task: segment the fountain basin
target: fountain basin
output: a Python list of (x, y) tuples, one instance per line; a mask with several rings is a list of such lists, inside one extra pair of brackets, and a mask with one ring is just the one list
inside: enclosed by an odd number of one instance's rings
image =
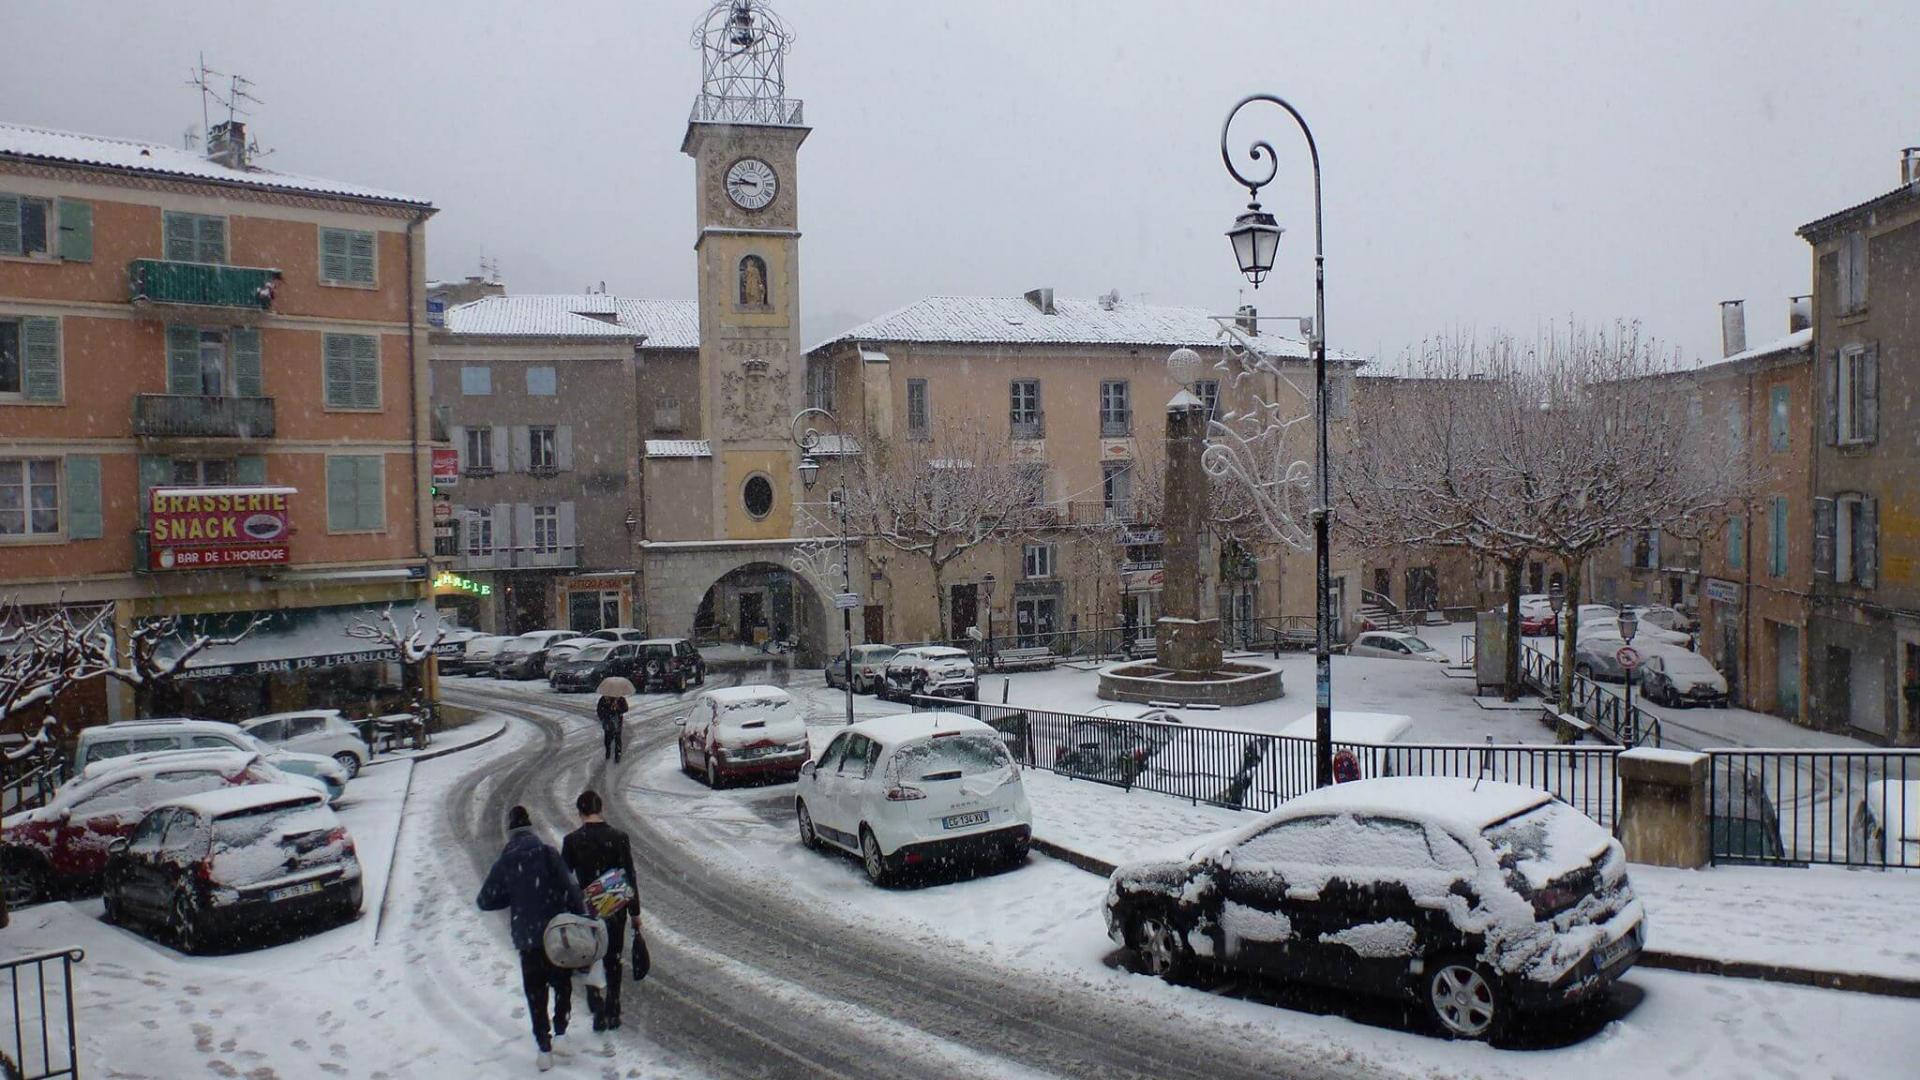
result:
[(1101, 671), (1098, 695), (1102, 699), (1137, 703), (1168, 702), (1190, 705), (1238, 706), (1272, 700), (1284, 696), (1282, 673), (1279, 667), (1262, 663), (1236, 660), (1222, 663), (1217, 669), (1202, 672), (1180, 671), (1150, 663), (1129, 664)]

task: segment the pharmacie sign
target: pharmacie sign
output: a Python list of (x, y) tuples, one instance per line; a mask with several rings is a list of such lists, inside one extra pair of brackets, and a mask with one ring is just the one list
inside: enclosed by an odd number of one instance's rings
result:
[(149, 570), (170, 570), (284, 564), (290, 561), (290, 502), (297, 489), (282, 487), (228, 487), (206, 488), (157, 487), (150, 490), (148, 513)]

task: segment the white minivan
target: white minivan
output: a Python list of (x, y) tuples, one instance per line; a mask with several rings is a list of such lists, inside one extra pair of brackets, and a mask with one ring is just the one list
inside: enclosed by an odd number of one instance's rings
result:
[(860, 856), (871, 881), (886, 884), (903, 870), (943, 864), (950, 860), (1022, 862), (1031, 841), (1031, 811), (1019, 770), (998, 733), (982, 721), (952, 712), (922, 712), (863, 720), (839, 732), (818, 759), (802, 766), (795, 805), (800, 839), (805, 846), (831, 845)]

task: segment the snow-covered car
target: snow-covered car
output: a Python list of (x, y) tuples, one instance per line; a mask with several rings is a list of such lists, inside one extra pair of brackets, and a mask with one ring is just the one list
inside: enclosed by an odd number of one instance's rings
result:
[(83, 728), (76, 740), (73, 762), (76, 770), (85, 771), (97, 763), (110, 758), (169, 751), (198, 750), (236, 750), (260, 754), (275, 768), (302, 778), (309, 778), (323, 789), (331, 802), (339, 800), (351, 778), (348, 770), (330, 756), (297, 751), (271, 745), (234, 725), (222, 722), (179, 718), (157, 718), (123, 721)]
[(647, 633), (640, 629), (629, 627), (608, 627), (588, 632), (585, 636), (605, 641), (622, 642), (640, 642), (648, 639)]
[(641, 691), (660, 690), (682, 693), (690, 686), (705, 685), (707, 671), (706, 662), (692, 642), (684, 638), (655, 638), (640, 641), (640, 677), (635, 679), (637, 689)]
[(502, 647), (514, 638), (508, 636), (483, 634), (469, 639), (463, 644), (461, 653), (457, 656), (444, 658), (440, 661), (440, 669), (443, 674), (489, 674), (492, 661)]
[(544, 665), (549, 674), (557, 664), (578, 655), (581, 651), (594, 645), (605, 643), (607, 639), (592, 636), (583, 635), (557, 640), (546, 647)]
[(677, 721), (681, 728), (678, 738), (681, 770), (702, 777), (711, 788), (745, 777), (774, 777), (787, 780), (795, 779), (812, 752), (804, 720), (787, 691), (771, 686), (735, 686), (704, 691), (695, 698), (689, 714)]
[(568, 657), (549, 659), (548, 681), (551, 687), (558, 691), (593, 692), (603, 680), (610, 677), (623, 677), (638, 684), (641, 643), (591, 639), (591, 644)]
[(577, 636), (570, 630), (538, 630), (524, 633), (506, 642), (494, 656), (490, 665), (490, 673), (494, 678), (522, 680), (544, 677), (546, 666), (546, 650), (555, 643)]
[(1414, 634), (1392, 631), (1368, 631), (1357, 636), (1347, 649), (1348, 655), (1353, 656), (1419, 660), (1450, 665), (1452, 659)]
[(1622, 611), (1633, 613), (1640, 623), (1653, 625), (1662, 629), (1690, 635), (1698, 630), (1697, 621), (1684, 612), (1667, 605), (1634, 605), (1626, 607)]
[(1729, 694), (1727, 680), (1704, 656), (1681, 647), (1661, 646), (1644, 650), (1634, 675), (1646, 698), (1657, 703), (1677, 707), (1696, 705), (1727, 707)]
[[(1556, 633), (1558, 624), (1557, 614), (1553, 609), (1550, 596), (1545, 594), (1524, 594), (1519, 597), (1521, 634), (1528, 636), (1550, 635)], [(1504, 604), (1498, 610), (1504, 612)]]
[(1742, 765), (1728, 758), (1718, 758), (1713, 762), (1710, 789), (1709, 826), (1710, 848), (1716, 859), (1735, 861), (1776, 861), (1785, 857), (1786, 851), (1781, 834), (1778, 811), (1768, 793), (1762, 772)]
[(840, 731), (817, 759), (802, 766), (795, 803), (800, 840), (809, 848), (826, 844), (859, 855), (871, 881), (884, 885), (904, 870), (961, 861), (997, 860), (1016, 864), (1026, 858), (1031, 839), (1031, 812), (1019, 769), (996, 730), (975, 719), (951, 712), (924, 712), (862, 720)]
[(355, 726), (338, 709), (317, 709), (269, 714), (240, 722), (242, 732), (282, 750), (332, 757), (353, 779), (371, 756), (371, 752)]
[[(286, 785), (288, 775), (269, 765), (259, 753), (228, 750), (196, 752), (169, 751), (100, 762), (59, 789), (43, 806), (0, 819), (0, 863), (4, 863), (5, 895), (10, 908), (48, 897), (88, 892), (95, 888), (106, 865), (109, 843), (128, 834), (150, 808), (171, 798), (242, 784)], [(303, 794), (319, 798), (319, 792), (301, 786)]]
[(1095, 708), (1083, 719), (1071, 719), (1055, 746), (1053, 771), (1082, 778), (1131, 786), (1150, 766), (1151, 761), (1181, 735), (1179, 717), (1163, 707), (1118, 703)]
[(977, 672), (969, 654), (961, 649), (945, 646), (917, 646), (900, 650), (885, 663), (879, 697), (907, 702), (917, 695), (972, 699), (977, 694)]
[(1110, 937), (1134, 951), (1144, 972), (1178, 980), (1202, 962), (1347, 990), (1412, 999), (1450, 1037), (1487, 1038), (1510, 1023), (1514, 1014), (1542, 1011), (1588, 999), (1606, 988), (1635, 962), (1644, 946), (1645, 915), (1628, 882), (1623, 850), (1605, 829), (1543, 791), (1497, 781), (1404, 777), (1363, 780), (1317, 789), (1221, 839), (1209, 839), (1187, 857), (1121, 865), (1111, 876), (1105, 907)]
[[(853, 688), (856, 693), (873, 693), (879, 688), (886, 663), (900, 651), (892, 645), (873, 643), (852, 646)], [(831, 688), (845, 688), (846, 682), (847, 651), (843, 650), (824, 666), (826, 684)]]
[[(1691, 635), (1682, 632), (1665, 629), (1652, 623), (1641, 622), (1636, 625), (1633, 643), (1636, 648), (1648, 643), (1684, 647), (1691, 643)], [(1592, 636), (1619, 639), (1618, 619), (1596, 619), (1580, 624), (1578, 637)]]
[(318, 796), (299, 788), (267, 784), (223, 789), (171, 799), (150, 810), (126, 838), (111, 843), (102, 884), (106, 921), (165, 927), (183, 953), (196, 953), (217, 934), (249, 926), (280, 925), (318, 916), (347, 922), (358, 915), (362, 900), (362, 876), (353, 841), (339, 819)]
[(1849, 836), (1848, 862), (1854, 865), (1920, 867), (1920, 780), (1878, 780), (1867, 783), (1865, 792), (1854, 813)]

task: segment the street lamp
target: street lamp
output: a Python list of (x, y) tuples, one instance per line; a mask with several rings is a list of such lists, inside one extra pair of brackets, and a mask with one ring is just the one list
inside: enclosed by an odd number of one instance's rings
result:
[(986, 603), (986, 637), (985, 646), (987, 658), (991, 666), (997, 653), (994, 644), (992, 599), (996, 582), (995, 574), (988, 572), (984, 576), (981, 583)]
[[(845, 718), (849, 725), (854, 722), (854, 659), (852, 651), (851, 609), (842, 598), (852, 593), (848, 549), (846, 473), (844, 461), (839, 471), (837, 497), (837, 531), (841, 561), (843, 594), (834, 600), (841, 610), (843, 626), (845, 698)], [(795, 415), (790, 426), (793, 440), (803, 453), (797, 469), (805, 489), (811, 490), (817, 482), (820, 466), (815, 454), (824, 439), (823, 433), (810, 426), (801, 431), (802, 421), (815, 414), (832, 425), (835, 442), (834, 452), (844, 457), (847, 450), (846, 439), (837, 417), (831, 411), (812, 406)]]
[(1331, 701), (1331, 609), (1330, 528), (1329, 395), (1325, 347), (1324, 244), (1320, 162), (1314, 137), (1301, 114), (1285, 100), (1272, 94), (1254, 94), (1244, 98), (1231, 109), (1221, 131), (1221, 154), (1229, 174), (1249, 191), (1250, 204), (1228, 233), (1240, 271), (1258, 288), (1273, 266), (1282, 230), (1272, 215), (1260, 210), (1259, 190), (1277, 176), (1278, 160), (1272, 143), (1256, 139), (1247, 150), (1251, 161), (1266, 163), (1265, 175), (1249, 177), (1237, 168), (1228, 144), (1231, 124), (1241, 109), (1257, 101), (1278, 105), (1292, 117), (1306, 141), (1312, 168), (1315, 240), (1315, 317), (1309, 333), (1313, 354), (1316, 423), (1317, 505), (1313, 510), (1316, 565), (1316, 695), (1315, 760), (1316, 784), (1323, 787), (1333, 784)]

